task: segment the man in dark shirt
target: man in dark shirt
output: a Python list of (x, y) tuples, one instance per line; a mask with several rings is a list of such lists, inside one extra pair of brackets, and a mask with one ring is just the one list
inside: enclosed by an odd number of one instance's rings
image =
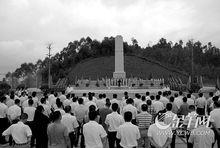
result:
[(189, 106), (187, 102), (187, 98), (185, 97), (183, 97), (183, 103), (180, 107), (179, 112), (178, 110), (179, 115), (184, 115), (184, 116), (188, 115), (189, 111)]
[(100, 117), (100, 121), (104, 129), (107, 131), (107, 125), (105, 123), (106, 116), (111, 113), (112, 113), (112, 110), (110, 108), (111, 104), (109, 99), (106, 99), (106, 102), (105, 107), (104, 107), (100, 109), (99, 110)]

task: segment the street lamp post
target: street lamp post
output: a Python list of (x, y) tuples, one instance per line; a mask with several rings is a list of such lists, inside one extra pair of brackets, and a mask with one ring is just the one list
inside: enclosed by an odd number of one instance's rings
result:
[(51, 86), (51, 58), (50, 60), (51, 56), (51, 49), (52, 43), (50, 43), (50, 45), (49, 43), (47, 47), (48, 51), (48, 55), (47, 53), (49, 59), (48, 64), (48, 69), (49, 67), (48, 72), (48, 86), (50, 90)]

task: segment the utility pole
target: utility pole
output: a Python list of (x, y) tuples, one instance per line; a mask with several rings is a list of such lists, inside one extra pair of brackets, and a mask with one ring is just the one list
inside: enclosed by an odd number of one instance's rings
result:
[(48, 51), (48, 55), (47, 53), (49, 59), (48, 64), (48, 69), (49, 67), (48, 72), (48, 86), (50, 90), (51, 86), (51, 58), (52, 54), (51, 53), (52, 43), (49, 43), (47, 47)]
[(192, 55), (191, 62), (191, 80), (192, 78), (191, 82), (193, 83), (194, 79), (194, 59), (193, 46), (193, 38), (191, 41), (191, 57)]

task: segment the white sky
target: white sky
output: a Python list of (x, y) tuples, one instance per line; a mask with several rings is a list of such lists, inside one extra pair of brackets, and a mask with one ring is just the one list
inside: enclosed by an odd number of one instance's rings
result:
[(192, 38), (201, 41), (205, 44), (210, 41), (219, 48), (220, 46), (220, 0), (0, 0), (0, 74), (15, 70), (22, 62), (34, 62), (45, 57), (47, 52), (46, 48), (46, 44), (50, 42), (54, 42), (53, 49), (53, 53), (60, 51), (71, 41), (77, 40), (83, 37), (89, 36), (99, 40), (106, 36), (114, 36), (121, 34), (129, 44), (132, 37), (136, 38), (142, 47), (156, 42), (162, 37), (175, 42), (182, 38), (185, 41)]

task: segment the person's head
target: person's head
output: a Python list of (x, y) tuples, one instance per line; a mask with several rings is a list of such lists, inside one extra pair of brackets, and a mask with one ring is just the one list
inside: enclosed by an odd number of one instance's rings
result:
[(78, 101), (78, 103), (82, 105), (84, 101), (82, 98), (79, 98)]
[(13, 93), (10, 94), (10, 99), (14, 100), (15, 96), (15, 94)]
[(75, 96), (75, 94), (73, 92), (71, 95), (71, 98), (74, 98)]
[(86, 93), (83, 93), (83, 97), (86, 97)]
[(146, 102), (148, 106), (152, 105), (152, 101), (151, 100), (147, 100), (147, 102)]
[(97, 117), (97, 112), (95, 111), (90, 111), (89, 114), (89, 120), (94, 121)]
[(160, 91), (158, 91), (158, 95), (160, 95), (161, 97), (162, 93), (161, 91)]
[(46, 104), (46, 98), (44, 97), (42, 98), (41, 99), (41, 104)]
[(108, 109), (111, 105), (111, 102), (106, 102), (105, 105)]
[(44, 109), (42, 105), (40, 105), (36, 107), (36, 111), (40, 112), (41, 113), (45, 112), (44, 111)]
[(52, 89), (50, 93), (53, 94), (54, 94), (54, 91)]
[(22, 93), (21, 91), (21, 96), (25, 96), (26, 94), (24, 90)]
[(99, 94), (99, 99), (102, 99), (103, 97), (103, 95), (101, 94)]
[(167, 92), (165, 90), (163, 93), (164, 98), (165, 97), (167, 96)]
[(189, 108), (190, 113), (191, 112), (195, 111), (195, 106), (194, 105), (190, 105)]
[(187, 98), (191, 98), (191, 94), (187, 94)]
[(187, 97), (183, 97), (183, 102), (186, 103), (187, 101)]
[(150, 94), (151, 93), (147, 91), (146, 94), (146, 96), (149, 96)]
[(155, 98), (155, 96), (151, 95), (150, 98), (152, 100), (156, 99)]
[(54, 97), (58, 98), (56, 97), (58, 97), (58, 93), (56, 91), (54, 94)]
[(60, 111), (56, 111), (52, 114), (52, 118), (53, 122), (57, 122), (61, 121), (62, 117)]
[(96, 107), (94, 105), (90, 105), (89, 108), (89, 112), (94, 111), (96, 111)]
[(141, 110), (144, 112), (148, 110), (148, 108), (147, 104), (142, 104), (141, 106)]
[(28, 105), (31, 106), (32, 106), (34, 102), (33, 99), (29, 99), (28, 101)]
[(105, 93), (101, 95), (103, 96), (101, 97), (106, 98), (106, 94)]
[(61, 101), (56, 101), (56, 104), (58, 108), (63, 108), (63, 105)]
[(131, 122), (132, 118), (132, 113), (129, 111), (128, 111), (124, 113), (124, 118), (125, 122)]
[(166, 108), (167, 111), (171, 111), (172, 109), (172, 104), (171, 103), (167, 103)]
[(112, 109), (115, 113), (118, 109), (118, 104), (117, 103), (113, 103), (112, 105)]
[(146, 101), (146, 97), (144, 96), (142, 96), (141, 99), (142, 101)]
[(14, 103), (19, 106), (20, 104), (20, 100), (19, 99), (15, 99)]
[(157, 101), (160, 100), (160, 95), (157, 95), (156, 98)]
[(28, 118), (28, 114), (24, 113), (23, 112), (20, 116), (20, 120), (24, 123), (26, 123)]
[(72, 106), (68, 105), (64, 108), (64, 110), (66, 113), (70, 113), (71, 111), (71, 107)]
[(209, 92), (209, 97), (213, 97), (214, 95), (214, 93), (213, 92)]
[(129, 104), (133, 104), (133, 102), (134, 102), (132, 98), (130, 98), (126, 100), (126, 103)]
[(167, 94), (169, 96), (173, 93), (170, 91), (168, 91)]
[(116, 99), (117, 99), (117, 94), (113, 94), (113, 98)]
[(5, 96), (1, 96), (0, 98), (0, 102), (3, 103), (5, 103), (7, 99)]
[(32, 97), (36, 97), (37, 93), (35, 91), (33, 92), (32, 93)]
[(62, 93), (62, 95), (65, 95), (65, 90), (63, 90)]
[(170, 102), (174, 102), (174, 97), (172, 95), (170, 98)]
[(199, 93), (199, 97), (203, 97), (203, 93)]
[(72, 102), (77, 102), (77, 97), (73, 97), (72, 100)]
[(124, 96), (128, 96), (128, 92), (126, 90), (124, 93)]
[(174, 97), (177, 98), (178, 96), (177, 92), (176, 94), (175, 92)]
[(70, 93), (69, 95), (68, 93), (66, 96), (67, 99), (70, 99), (71, 97)]
[(93, 96), (90, 94), (88, 97), (89, 101), (92, 101), (93, 100)]
[(182, 96), (183, 94), (183, 92), (181, 91), (179, 91), (179, 95)]
[(216, 108), (220, 108), (220, 99), (219, 101), (215, 101), (214, 104)]

